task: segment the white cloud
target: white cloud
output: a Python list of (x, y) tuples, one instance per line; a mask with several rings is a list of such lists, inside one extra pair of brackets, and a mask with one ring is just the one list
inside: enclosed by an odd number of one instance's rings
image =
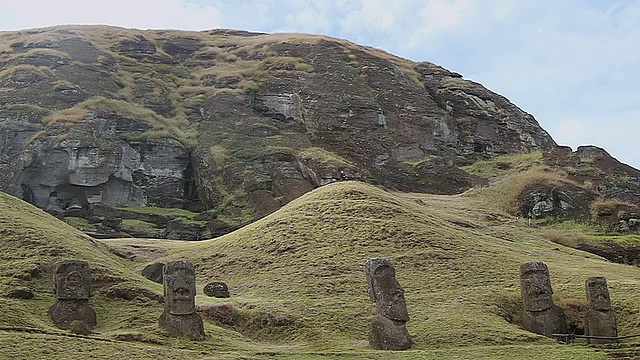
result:
[(347, 13), (341, 23), (341, 32), (356, 39), (362, 39), (369, 35), (377, 33), (384, 33), (390, 31), (396, 23), (396, 17), (394, 13), (394, 9), (401, 9), (404, 4), (389, 1), (377, 0), (362, 0), (360, 9)]
[(180, 0), (112, 0), (108, 1), (70, 0), (47, 1), (23, 0), (3, 0), (2, 12), (9, 15), (5, 17), (5, 21), (0, 25), (3, 30), (15, 30), (64, 24), (104, 24), (145, 29), (150, 28), (169, 28), (191, 30), (205, 29), (219, 27), (221, 14), (216, 7), (212, 6), (203, 7), (194, 3), (185, 3)]
[(312, 5), (301, 9), (296, 12), (286, 15), (286, 29), (291, 29), (287, 32), (299, 32), (321, 34), (331, 32), (332, 23), (327, 14)]

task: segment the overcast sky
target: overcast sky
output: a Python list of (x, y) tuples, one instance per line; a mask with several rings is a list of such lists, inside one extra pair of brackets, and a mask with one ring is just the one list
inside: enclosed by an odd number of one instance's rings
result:
[(416, 61), (429, 61), (461, 74), (506, 97), (536, 118), (558, 143), (575, 148), (586, 143), (603, 147), (621, 161), (640, 168), (640, 153), (637, 140), (640, 135), (640, 1), (629, 0), (279, 0), (42, 0), (0, 0), (0, 31), (15, 30), (64, 24), (104, 24), (143, 29), (175, 29), (196, 30), (228, 28), (268, 32), (300, 32), (330, 35), (381, 48), (391, 53)]

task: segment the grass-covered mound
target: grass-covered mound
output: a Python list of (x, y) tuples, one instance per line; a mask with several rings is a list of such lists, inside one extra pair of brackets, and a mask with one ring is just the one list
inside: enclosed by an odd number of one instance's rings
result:
[[(517, 323), (519, 315), (519, 265), (525, 261), (542, 260), (549, 266), (557, 303), (565, 308), (575, 329), (579, 329), (579, 310), (586, 301), (584, 283), (588, 276), (606, 276), (622, 336), (640, 331), (640, 268), (611, 263), (590, 254), (549, 242), (537, 229), (481, 202), (467, 197), (387, 193), (375, 187), (355, 182), (341, 182), (322, 187), (292, 202), (272, 215), (224, 237), (198, 242), (125, 239), (103, 241), (119, 251), (131, 249), (135, 261), (124, 261), (63, 223), (18, 200), (2, 195), (2, 243), (4, 248), (20, 243), (19, 239), (37, 239), (2, 254), (2, 286), (31, 286), (34, 281), (38, 284), (36, 300), (0, 299), (2, 313), (21, 312), (13, 321), (3, 317), (0, 344), (20, 343), (15, 347), (0, 346), (0, 355), (14, 356), (29, 353), (46, 357), (58, 350), (60, 358), (83, 358), (89, 350), (94, 358), (108, 358), (117, 352), (133, 358), (178, 358), (182, 356), (217, 359), (319, 359), (514, 358), (603, 358), (606, 354), (587, 347), (556, 345), (554, 341), (523, 330)], [(161, 292), (160, 286), (140, 279), (136, 272), (147, 262), (158, 260), (190, 259), (196, 266), (199, 293), (208, 281), (221, 280), (229, 285), (233, 297), (222, 301), (199, 294), (196, 301), (205, 319), (207, 340), (198, 342), (167, 338), (155, 323), (162, 309), (162, 303), (139, 297), (130, 300), (106, 298), (108, 290), (98, 291), (91, 301), (98, 314), (98, 333), (87, 338), (65, 336), (51, 326), (45, 310), (54, 302), (48, 267), (34, 280), (17, 280), (7, 271), (29, 261), (46, 264), (68, 256), (89, 261), (96, 274), (102, 273), (125, 280), (123, 284)], [(397, 279), (404, 288), (411, 319), (407, 325), (414, 339), (414, 348), (403, 353), (373, 351), (367, 344), (368, 326), (376, 310), (368, 298), (363, 266), (368, 257), (387, 256), (397, 268)], [(33, 327), (29, 332), (8, 331), (8, 327)], [(58, 248), (59, 255), (48, 255), (45, 249)], [(25, 256), (10, 255), (24, 250)]]
[(343, 182), (321, 188), (294, 201), (281, 210), (258, 222), (226, 236), (172, 250), (170, 258), (191, 258), (197, 266), (199, 279), (203, 283), (214, 279), (226, 281), (238, 297), (238, 306), (263, 308), (267, 311), (282, 312), (298, 320), (297, 327), (278, 334), (278, 339), (302, 341), (313, 348), (328, 348), (344, 350), (366, 349), (367, 328), (374, 309), (367, 296), (362, 265), (369, 257), (386, 256), (396, 265), (399, 282), (404, 285), (411, 318), (408, 327), (414, 338), (416, 350), (468, 346), (519, 344), (532, 342), (547, 343), (551, 341), (522, 330), (517, 323), (519, 315), (517, 300), (519, 293), (518, 269), (522, 262), (540, 260), (549, 265), (558, 303), (584, 303), (584, 282), (588, 276), (606, 276), (610, 284), (613, 302), (620, 316), (620, 334), (637, 332), (636, 315), (640, 285), (637, 280), (640, 272), (637, 268), (609, 263), (595, 256), (557, 245), (545, 239), (537, 230), (478, 201), (462, 197), (419, 195), (394, 195), (361, 183)]
[[(92, 271), (92, 297), (90, 303), (97, 313), (98, 321), (96, 338), (104, 340), (125, 333), (154, 332), (156, 327), (154, 322), (139, 321), (159, 316), (161, 310), (158, 298), (162, 291), (161, 286), (148, 281), (128, 267), (122, 259), (114, 254), (109, 248), (32, 205), (0, 192), (0, 301), (0, 329), (11, 332), (0, 334), (1, 343), (8, 346), (0, 346), (0, 354), (15, 355), (48, 349), (37, 342), (29, 343), (24, 336), (57, 339), (64, 344), (66, 333), (54, 327), (48, 316), (48, 308), (55, 303), (52, 278), (56, 263), (62, 260), (84, 260), (90, 264)], [(32, 299), (21, 299), (15, 295), (21, 289), (23, 294), (29, 292), (34, 295)], [(71, 346), (59, 348), (61, 354), (74, 349), (73, 340), (68, 340)], [(136, 294), (132, 302), (123, 298), (124, 293)]]

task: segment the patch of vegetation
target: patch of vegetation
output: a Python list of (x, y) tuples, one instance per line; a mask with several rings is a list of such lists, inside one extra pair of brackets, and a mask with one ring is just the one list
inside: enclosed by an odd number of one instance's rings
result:
[(230, 156), (225, 148), (219, 145), (214, 145), (210, 147), (210, 151), (211, 157), (215, 165), (216, 170), (220, 172), (224, 169), (230, 160)]
[(534, 151), (534, 152), (503, 155), (498, 156), (489, 160), (479, 160), (470, 165), (462, 167), (463, 170), (471, 174), (477, 175), (492, 180), (501, 179), (508, 175), (514, 174), (525, 171), (533, 167), (543, 165), (543, 154), (539, 151)]
[(158, 228), (155, 224), (148, 222), (140, 220), (130, 219), (122, 219), (122, 231), (128, 234), (135, 236), (141, 236), (143, 235), (148, 236), (150, 235), (159, 238), (163, 237), (164, 230)]
[(579, 299), (568, 297), (556, 297), (554, 299), (555, 304), (563, 309), (565, 314), (567, 327), (567, 331), (570, 333), (579, 335), (584, 334), (584, 316), (589, 308), (588, 303), (585, 299)]
[(142, 207), (123, 207), (119, 208), (119, 209), (137, 212), (139, 213), (160, 215), (172, 217), (182, 217), (188, 219), (192, 219), (199, 214), (191, 211), (179, 208), (166, 208), (147, 206)]
[(608, 216), (615, 215), (619, 212), (622, 212), (626, 209), (633, 208), (637, 208), (634, 204), (616, 199), (600, 198), (591, 203), (590, 209), (590, 213), (592, 221), (597, 222), (601, 216)]
[(264, 339), (276, 339), (284, 333), (289, 332), (304, 325), (299, 320), (286, 314), (270, 311), (260, 310), (253, 307), (246, 308), (227, 303), (217, 303), (201, 306), (199, 310), (203, 313), (204, 316), (214, 324), (222, 327), (226, 327), (250, 337)]
[(247, 193), (242, 189), (233, 190), (226, 185), (221, 177), (216, 177), (215, 180), (216, 188), (219, 192), (221, 200), (217, 207), (212, 210), (217, 219), (233, 226), (242, 225), (251, 221), (253, 217), (247, 205)]
[(318, 147), (307, 147), (298, 154), (303, 157), (308, 157), (318, 161), (321, 163), (335, 163), (347, 165), (353, 165), (349, 160), (345, 159), (334, 153)]
[(526, 171), (512, 174), (496, 182), (491, 186), (470, 192), (467, 196), (477, 196), (482, 198), (511, 213), (516, 213), (519, 205), (518, 200), (519, 195), (529, 186), (537, 184), (546, 184), (556, 186), (566, 184), (578, 187), (581, 186), (574, 181), (570, 180), (565, 173), (545, 166), (535, 166)]
[(471, 84), (469, 81), (459, 78), (447, 77), (441, 82), (441, 86), (447, 88), (467, 88), (471, 86)]
[(82, 231), (96, 231), (97, 229), (97, 225), (92, 223), (87, 220), (88, 219), (77, 217), (68, 217), (68, 216), (64, 218), (64, 222), (65, 222), (71, 226)]
[(315, 71), (313, 65), (306, 63), (302, 58), (291, 57), (273, 56), (267, 58), (263, 60), (262, 65), (263, 69), (280, 70), (294, 70), (306, 72), (311, 73)]
[(14, 53), (9, 57), (5, 60), (13, 60), (21, 58), (30, 57), (42, 57), (40, 56), (54, 57), (62, 59), (69, 60), (70, 58), (69, 54), (59, 50), (51, 48), (35, 48), (29, 50), (25, 52), (18, 53)]
[(408, 160), (402, 161), (402, 164), (405, 164), (410, 166), (415, 167), (420, 165), (431, 161), (437, 157), (431, 155), (427, 155), (423, 157), (423, 158), (411, 161), (412, 160)]
[(21, 73), (26, 73), (24, 72), (35, 74), (44, 78), (56, 78), (55, 74), (52, 70), (47, 67), (43, 66), (38, 66), (27, 64), (20, 64), (5, 69), (0, 72), (0, 78), (11, 77), (19, 77)]
[(50, 110), (33, 104), (9, 104), (3, 108), (6, 110), (27, 112), (38, 113), (46, 114), (50, 113)]
[(121, 137), (126, 140), (130, 140), (145, 141), (150, 139), (173, 138), (181, 142), (185, 147), (190, 148), (194, 145), (195, 139), (191, 139), (194, 135), (193, 128), (188, 127), (188, 123), (184, 124), (186, 120), (179, 117), (175, 118), (166, 118), (138, 104), (126, 102), (122, 100), (110, 99), (102, 97), (94, 97), (79, 104), (71, 108), (55, 112), (45, 117), (43, 121), (47, 126), (51, 126), (57, 123), (74, 124), (72, 123), (84, 122), (93, 117), (102, 117), (115, 116), (133, 119), (144, 122), (152, 126), (151, 130), (147, 132), (138, 134), (122, 134)]
[(114, 114), (123, 117), (131, 118), (146, 122), (155, 127), (160, 127), (162, 122), (161, 116), (148, 109), (119, 100), (109, 99), (102, 97), (95, 97), (79, 104), (69, 109), (62, 110), (44, 118), (43, 121), (46, 124), (52, 124), (56, 122), (74, 122), (83, 121), (92, 111), (98, 116), (102, 116)]
[(33, 135), (25, 142), (24, 147), (26, 149), (37, 139), (46, 134), (46, 129), (44, 129), (37, 132)]

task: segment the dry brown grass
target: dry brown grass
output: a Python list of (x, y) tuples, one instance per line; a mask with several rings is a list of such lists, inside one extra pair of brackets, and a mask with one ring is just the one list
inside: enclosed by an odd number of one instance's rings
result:
[(289, 69), (311, 73), (315, 71), (315, 69), (312, 65), (305, 62), (302, 58), (289, 57), (276, 56), (272, 57), (268, 57), (262, 61), (262, 69), (284, 69), (289, 70)]
[(526, 171), (509, 175), (507, 177), (497, 181), (487, 188), (478, 189), (469, 193), (469, 196), (478, 196), (490, 202), (511, 213), (515, 213), (518, 208), (518, 196), (528, 187), (535, 184), (545, 184), (554, 186), (571, 185), (578, 187), (580, 186), (577, 182), (570, 180), (564, 172), (552, 169), (546, 166), (539, 165), (533, 167)]
[(588, 237), (583, 231), (578, 231), (566, 230), (554, 228), (546, 228), (542, 230), (542, 235), (550, 241), (559, 244), (572, 248), (576, 248), (578, 245), (591, 243)]
[(2, 71), (0, 71), (0, 78), (7, 77), (11, 76), (19, 72), (31, 72), (44, 77), (49, 78), (56, 78), (55, 74), (50, 68), (42, 66), (36, 66), (28, 64), (21, 64), (19, 65), (13, 66)]
[(103, 97), (95, 97), (79, 104), (71, 108), (56, 112), (44, 118), (43, 122), (48, 125), (58, 122), (76, 122), (84, 120), (90, 113), (116, 114), (119, 116), (132, 118), (146, 122), (155, 127), (160, 128), (164, 126), (162, 117), (150, 110), (121, 100), (108, 99)]
[(598, 221), (600, 218), (600, 216), (619, 215), (626, 209), (630, 209), (637, 208), (635, 204), (617, 199), (613, 199), (599, 198), (592, 203), (590, 207), (590, 213), (592, 221)]
[(333, 163), (349, 165), (354, 165), (350, 160), (345, 159), (334, 153), (321, 148), (315, 147), (308, 147), (303, 150), (298, 154), (301, 156), (310, 158), (320, 162), (324, 164), (327, 163)]

